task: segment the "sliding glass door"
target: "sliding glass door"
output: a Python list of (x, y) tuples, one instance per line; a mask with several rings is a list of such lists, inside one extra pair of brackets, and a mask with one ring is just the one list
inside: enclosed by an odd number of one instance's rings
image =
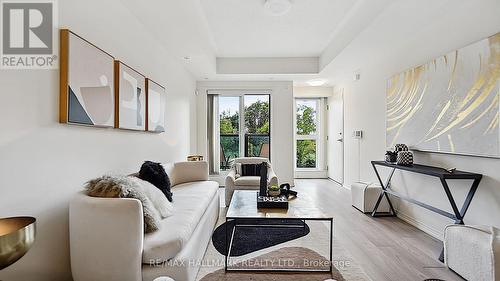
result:
[(269, 95), (243, 95), (244, 105), (244, 122), (245, 126), (244, 145), (244, 155), (247, 157), (263, 157), (269, 159), (270, 155), (270, 106)]
[(228, 96), (220, 96), (218, 99), (219, 103), (218, 107), (219, 111), (219, 130), (220, 138), (219, 136), (220, 144), (220, 169), (223, 170), (228, 169), (230, 160), (235, 158), (240, 157), (240, 106), (240, 97)]
[(266, 94), (242, 94), (233, 95), (221, 94), (218, 97), (219, 137), (220, 147), (220, 170), (225, 170), (229, 169), (231, 160), (235, 158), (243, 156), (248, 157), (261, 157), (270, 158), (270, 95)]

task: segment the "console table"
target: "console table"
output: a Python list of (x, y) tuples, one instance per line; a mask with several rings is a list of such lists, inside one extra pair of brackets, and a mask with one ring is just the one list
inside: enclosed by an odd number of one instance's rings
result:
[[(371, 161), (372, 165), (382, 188), (382, 191), (375, 205), (372, 215), (373, 217), (380, 216), (396, 216), (396, 213), (390, 200), (388, 194), (390, 194), (401, 199), (417, 205), (431, 211), (454, 220), (454, 224), (464, 224), (464, 218), (482, 178), (482, 174), (473, 173), (456, 170), (451, 172), (443, 168), (415, 164), (410, 166), (403, 166), (383, 161)], [(448, 200), (451, 206), (453, 213), (446, 211), (416, 200), (402, 195), (392, 190), (391, 189), (391, 180), (394, 174), (395, 170), (401, 170), (430, 176), (439, 178)], [(472, 184), (465, 200), (463, 204), (459, 210), (448, 185), (446, 179), (461, 180), (472, 180)], [(384, 196), (385, 196), (389, 204), (390, 210), (389, 214), (385, 213), (381, 214), (376, 212), (381, 201)], [(392, 169), (384, 185), (377, 169), (377, 166), (384, 166)], [(440, 262), (444, 260), (444, 254), (442, 250), (439, 258)]]

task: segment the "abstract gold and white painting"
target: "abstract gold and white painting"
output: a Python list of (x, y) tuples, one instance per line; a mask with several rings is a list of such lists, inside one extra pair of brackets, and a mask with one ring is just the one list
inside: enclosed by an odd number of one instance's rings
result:
[(115, 70), (116, 94), (115, 98), (117, 102), (116, 108), (117, 112), (117, 123), (115, 127), (123, 129), (136, 130), (144, 131), (146, 128), (146, 94), (145, 85), (146, 77), (120, 61), (115, 61)]
[(160, 133), (165, 131), (165, 123), (166, 97), (165, 88), (149, 79), (146, 80), (147, 86), (147, 91), (148, 123), (148, 131), (153, 132)]
[(499, 103), (500, 87), (500, 33), (435, 59), (425, 64), (407, 70), (390, 78), (388, 82), (386, 107), (386, 147), (392, 147), (397, 143), (404, 143), (417, 150), (491, 157), (500, 157)]

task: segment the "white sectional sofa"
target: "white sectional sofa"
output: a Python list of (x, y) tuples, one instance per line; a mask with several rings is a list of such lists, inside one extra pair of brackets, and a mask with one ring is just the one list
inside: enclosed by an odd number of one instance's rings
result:
[(168, 276), (178, 281), (190, 281), (195, 280), (202, 259), (210, 240), (219, 215), (218, 183), (208, 180), (208, 166), (206, 162), (181, 162), (164, 166), (171, 180), (173, 196), (174, 214), (162, 220), (160, 230), (144, 235), (142, 207), (140, 201), (135, 199), (115, 198), (96, 198), (87, 196), (84, 192), (79, 193), (70, 203), (70, 245), (72, 274), (75, 281), (128, 281), (153, 280), (157, 277)]

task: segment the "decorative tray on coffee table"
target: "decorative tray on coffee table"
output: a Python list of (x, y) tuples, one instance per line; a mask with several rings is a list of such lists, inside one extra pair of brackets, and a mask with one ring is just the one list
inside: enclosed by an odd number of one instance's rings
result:
[(256, 193), (257, 197), (257, 208), (271, 208), (288, 209), (289, 204), (288, 203), (288, 197), (284, 195), (276, 196), (277, 197), (269, 196), (260, 196), (258, 192)]

